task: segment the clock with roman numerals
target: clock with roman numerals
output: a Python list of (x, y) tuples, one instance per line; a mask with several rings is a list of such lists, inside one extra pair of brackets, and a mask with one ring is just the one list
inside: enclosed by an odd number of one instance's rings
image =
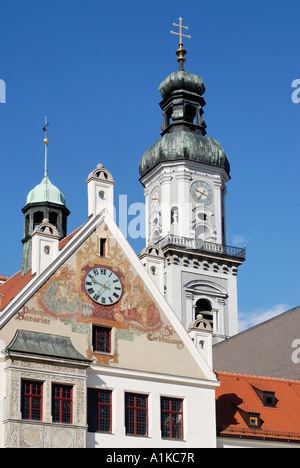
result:
[(107, 268), (97, 267), (92, 269), (86, 274), (84, 282), (86, 291), (89, 296), (93, 301), (97, 303), (105, 306), (114, 304), (121, 298), (123, 289), (122, 284), (118, 276), (111, 270)]

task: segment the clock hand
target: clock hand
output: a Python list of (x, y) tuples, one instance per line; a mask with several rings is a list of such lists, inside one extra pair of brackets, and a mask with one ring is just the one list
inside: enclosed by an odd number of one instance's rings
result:
[(202, 195), (205, 195), (207, 198), (208, 196), (205, 192), (206, 191), (203, 191), (202, 193), (201, 191), (199, 198), (198, 196), (198, 201), (200, 197), (201, 199)]
[[(100, 289), (97, 293), (99, 295), (103, 294), (102, 293), (103, 288), (104, 289), (109, 289), (110, 291), (110, 287), (109, 287), (105, 285), (110, 281), (107, 281)], [(99, 282), (98, 284), (100, 284)]]
[(105, 285), (102, 284), (97, 281), (98, 280), (93, 279), (92, 281), (95, 285), (95, 283), (101, 286), (107, 288), (105, 289), (109, 289), (111, 288), (104, 286), (106, 285), (108, 281), (105, 283)]
[[(197, 199), (197, 202), (201, 197), (201, 196), (205, 194), (204, 192), (201, 192)], [(196, 191), (198, 191), (197, 189)], [(207, 195), (206, 196), (207, 198)]]

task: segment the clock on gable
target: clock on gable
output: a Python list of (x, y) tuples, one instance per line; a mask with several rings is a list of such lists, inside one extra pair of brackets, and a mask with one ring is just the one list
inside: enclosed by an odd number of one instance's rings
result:
[(119, 277), (111, 270), (105, 267), (95, 267), (88, 271), (84, 279), (84, 283), (86, 292), (91, 299), (98, 304), (105, 306), (112, 305), (116, 303), (121, 299), (123, 291), (122, 283)]

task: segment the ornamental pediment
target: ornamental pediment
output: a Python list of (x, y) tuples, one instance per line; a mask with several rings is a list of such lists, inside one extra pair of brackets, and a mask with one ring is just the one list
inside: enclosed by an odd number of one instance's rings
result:
[(216, 284), (216, 283), (209, 281), (198, 280), (194, 280), (189, 282), (184, 285), (185, 290), (187, 293), (198, 294), (213, 296), (218, 297), (222, 297), (224, 298), (228, 296), (227, 291), (221, 286)]

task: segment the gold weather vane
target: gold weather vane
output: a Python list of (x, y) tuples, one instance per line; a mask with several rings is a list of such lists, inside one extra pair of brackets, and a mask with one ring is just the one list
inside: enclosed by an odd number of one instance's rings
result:
[(182, 19), (180, 16), (179, 20), (179, 24), (173, 23), (173, 27), (174, 26), (179, 28), (179, 32), (170, 31), (171, 34), (178, 35), (179, 37), (179, 47), (176, 52), (177, 56), (178, 54), (178, 58), (177, 60), (178, 62), (183, 64), (186, 61), (184, 57), (186, 55), (186, 51), (183, 47), (183, 37), (190, 39), (191, 37), (190, 35), (186, 35), (182, 33), (182, 29), (188, 30), (188, 27), (182, 25)]
[(45, 131), (45, 136), (44, 140), (43, 140), (45, 144), (48, 144), (47, 133), (47, 126), (50, 124), (47, 122), (47, 118), (45, 115), (45, 126), (43, 128), (44, 133)]
[(48, 173), (47, 168), (47, 148), (49, 140), (48, 141), (47, 134), (47, 126), (50, 124), (47, 122), (47, 118), (45, 115), (45, 126), (43, 128), (44, 133), (45, 131), (45, 136), (43, 141), (45, 145), (45, 175), (49, 174)]

